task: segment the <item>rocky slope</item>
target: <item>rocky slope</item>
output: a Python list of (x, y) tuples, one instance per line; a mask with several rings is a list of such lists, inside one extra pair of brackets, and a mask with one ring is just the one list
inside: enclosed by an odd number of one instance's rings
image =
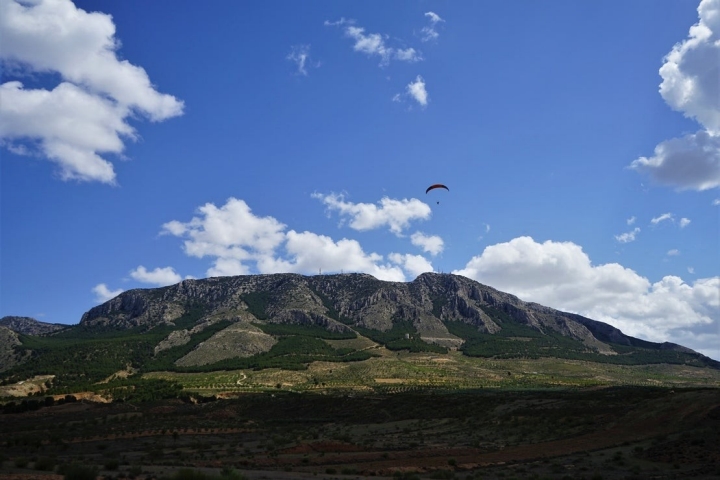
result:
[(6, 316), (0, 319), (0, 326), (5, 327), (17, 333), (20, 333), (28, 335), (45, 335), (64, 329), (68, 325), (45, 323), (30, 317), (12, 316)]
[(28, 356), (29, 352), (20, 352), (15, 347), (19, 346), (20, 342), (17, 333), (4, 326), (0, 326), (0, 372), (7, 370), (21, 363)]
[[(185, 280), (170, 287), (126, 291), (115, 298), (88, 311), (81, 320), (81, 325), (87, 327), (117, 328), (150, 327), (198, 319), (196, 325), (223, 320), (245, 323), (253, 322), (317, 326), (329, 331), (342, 332), (356, 327), (388, 332), (398, 322), (410, 323), (423, 341), (453, 348), (461, 346), (465, 341), (448, 330), (448, 323), (459, 322), (469, 325), (481, 333), (497, 334), (510, 325), (502, 326), (498, 314), (514, 323), (546, 335), (558, 334), (582, 343), (587, 351), (605, 355), (617, 354), (611, 344), (642, 346), (690, 351), (674, 344), (657, 345), (635, 339), (606, 324), (532, 303), (522, 301), (516, 297), (461, 276), (446, 274), (425, 273), (408, 283), (385, 282), (365, 274), (348, 274), (309, 276), (283, 274), (219, 277), (200, 280)], [(248, 335), (248, 327), (242, 327), (235, 335), (242, 331), (244, 341), (252, 343), (252, 338), (263, 339), (258, 345), (245, 348), (246, 352), (266, 351), (273, 344), (259, 335)], [(167, 345), (182, 344), (192, 331), (186, 330), (174, 333), (166, 341)], [(497, 312), (494, 319), (488, 311)]]
[(597, 365), (670, 365), (720, 369), (720, 363), (683, 347), (669, 343), (657, 344), (630, 337), (610, 325), (522, 300), (459, 275), (426, 273), (407, 283), (381, 281), (367, 274), (351, 274), (304, 276), (296, 274), (255, 275), (188, 280), (164, 288), (129, 290), (83, 314), (80, 324), (46, 336), (22, 336), (6, 328), (0, 329), (0, 357), (5, 371), (0, 380), (6, 383), (52, 373), (55, 384), (69, 388), (83, 388), (130, 368), (138, 372), (197, 372), (276, 369), (287, 371), (308, 369), (312, 364), (357, 364), (360, 372), (381, 364), (374, 360), (401, 358), (393, 352), (407, 351), (443, 357), (443, 361), (456, 361), (459, 353), (467, 357), (503, 359), (557, 359), (561, 362), (581, 360)]

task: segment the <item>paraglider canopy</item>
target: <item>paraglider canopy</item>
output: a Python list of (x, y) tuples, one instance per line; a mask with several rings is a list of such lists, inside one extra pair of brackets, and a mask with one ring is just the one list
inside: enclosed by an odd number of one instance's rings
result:
[(430, 186), (426, 189), (426, 194), (430, 191), (434, 189), (441, 188), (445, 189), (449, 191), (449, 188), (443, 184), (441, 184), (437, 183), (439, 184), (434, 184)]

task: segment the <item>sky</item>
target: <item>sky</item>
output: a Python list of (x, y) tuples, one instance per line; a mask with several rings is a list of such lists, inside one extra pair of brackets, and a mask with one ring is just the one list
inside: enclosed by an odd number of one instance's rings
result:
[[(363, 272), (384, 280), (406, 282), (427, 271), (459, 274), (530, 301), (606, 322), (633, 336), (652, 341), (677, 343), (720, 359), (720, 0), (499, 1), (398, 1), (236, 2), (52, 0), (0, 0), (0, 315), (29, 316), (49, 323), (77, 324), (85, 311), (127, 290), (171, 285), (187, 278), (289, 272), (305, 274)], [(435, 182), (449, 187), (425, 192)]]

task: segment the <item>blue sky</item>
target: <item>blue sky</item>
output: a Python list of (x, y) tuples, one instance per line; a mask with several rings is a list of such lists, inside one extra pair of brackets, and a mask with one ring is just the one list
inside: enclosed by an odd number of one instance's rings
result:
[[(0, 56), (3, 68), (0, 95), (1, 214), (0, 315), (28, 315), (49, 322), (76, 324), (86, 310), (125, 290), (172, 284), (185, 278), (279, 272), (366, 272), (385, 280), (410, 281), (423, 271), (455, 272), (532, 301), (604, 321), (643, 339), (680, 343), (720, 360), (720, 39), (720, 1), (499, 2), (215, 2), (200, 8), (196, 2), (138, 1), (0, 0)], [(450, 188), (425, 194), (425, 187), (439, 181)]]

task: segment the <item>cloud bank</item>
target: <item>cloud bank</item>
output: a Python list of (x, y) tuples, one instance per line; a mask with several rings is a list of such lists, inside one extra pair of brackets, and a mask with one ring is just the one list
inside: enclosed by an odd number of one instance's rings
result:
[[(698, 279), (690, 285), (677, 276), (666, 276), (654, 284), (635, 272), (616, 263), (593, 265), (581, 247), (573, 243), (548, 241), (539, 243), (529, 237), (519, 237), (510, 241), (486, 247), (481, 255), (473, 257), (463, 269), (454, 272), (514, 294), (527, 301), (532, 301), (561, 310), (572, 312), (613, 325), (627, 334), (659, 342), (672, 338), (695, 338), (693, 345), (718, 359), (720, 340), (720, 277)], [(697, 332), (704, 332), (700, 342)]]
[[(286, 230), (286, 225), (271, 217), (256, 216), (243, 200), (230, 198), (222, 207), (206, 204), (198, 209), (198, 215), (186, 222), (174, 220), (163, 225), (161, 232), (184, 239), (183, 249), (191, 257), (212, 259), (212, 265), (207, 271), (207, 276), (216, 276), (288, 272), (310, 274), (346, 271), (368, 273), (382, 280), (405, 281), (408, 275), (414, 276), (425, 271), (432, 271), (432, 264), (422, 256), (391, 254), (386, 258), (379, 254), (365, 252), (358, 241), (345, 238), (336, 241), (327, 236), (305, 231)], [(316, 194), (312, 196), (321, 199), (332, 210), (340, 211), (341, 215), (350, 219), (349, 226), (358, 231), (385, 228), (398, 235), (415, 219), (427, 218), (430, 208), (418, 200), (399, 200), (384, 198), (378, 204), (353, 204), (334, 194), (326, 195)], [(427, 249), (437, 250), (438, 239), (422, 236)]]

